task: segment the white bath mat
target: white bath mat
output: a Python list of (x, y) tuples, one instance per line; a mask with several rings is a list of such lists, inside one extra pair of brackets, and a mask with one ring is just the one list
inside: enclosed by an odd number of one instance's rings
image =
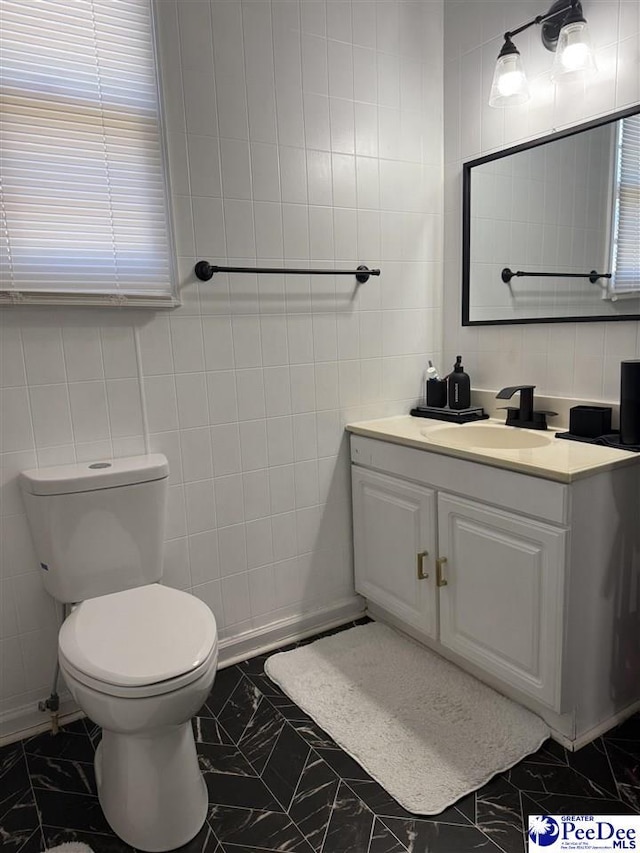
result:
[(436, 815), (461, 797), (482, 786), (496, 773), (506, 770), (537, 749), (549, 735), (549, 729), (540, 718), (501, 695), (436, 654), (381, 623), (369, 623), (268, 658), (264, 668), (270, 678), (373, 777), (410, 813)]
[(66, 842), (53, 848), (49, 848), (44, 853), (93, 853), (92, 849), (84, 843), (80, 842)]

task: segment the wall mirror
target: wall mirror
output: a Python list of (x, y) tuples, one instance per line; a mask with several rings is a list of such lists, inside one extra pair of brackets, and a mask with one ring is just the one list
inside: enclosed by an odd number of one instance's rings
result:
[(463, 172), (463, 274), (462, 325), (640, 319), (640, 106), (466, 163)]

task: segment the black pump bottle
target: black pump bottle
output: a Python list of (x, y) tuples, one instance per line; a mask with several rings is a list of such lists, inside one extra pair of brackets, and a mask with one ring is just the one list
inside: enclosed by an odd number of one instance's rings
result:
[(470, 378), (464, 371), (461, 361), (462, 357), (458, 354), (453, 372), (448, 375), (448, 392), (449, 408), (457, 410), (470, 408)]

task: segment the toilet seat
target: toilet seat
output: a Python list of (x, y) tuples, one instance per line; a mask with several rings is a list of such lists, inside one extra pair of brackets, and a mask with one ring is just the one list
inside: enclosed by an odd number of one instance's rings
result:
[(168, 694), (181, 689), (196, 681), (210, 672), (211, 668), (215, 670), (217, 663), (218, 648), (216, 643), (209, 657), (201, 666), (196, 669), (175, 678), (160, 682), (133, 687), (124, 687), (107, 683), (94, 678), (79, 670), (59, 651), (61, 669), (65, 677), (71, 676), (79, 682), (95, 691), (115, 698), (136, 699), (144, 699)]
[(217, 636), (215, 619), (210, 609), (202, 601), (187, 593), (156, 583), (84, 601), (73, 610), (62, 626), (59, 636), (59, 652), (61, 664), (70, 674), (89, 687), (114, 696), (146, 697), (176, 690), (194, 681), (210, 669), (213, 657), (217, 658)]

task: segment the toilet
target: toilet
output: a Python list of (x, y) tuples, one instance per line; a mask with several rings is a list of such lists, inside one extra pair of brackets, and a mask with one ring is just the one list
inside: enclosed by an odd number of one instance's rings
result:
[(28, 470), (20, 474), (23, 497), (43, 583), (55, 600), (72, 606), (59, 632), (58, 653), (61, 672), (74, 699), (89, 718), (102, 727), (102, 739), (96, 751), (95, 766), (99, 800), (108, 823), (121, 839), (140, 851), (167, 851), (186, 844), (198, 833), (207, 814), (207, 788), (199, 768), (190, 718), (202, 707), (215, 679), (218, 651), (215, 616), (203, 602), (190, 594), (160, 585), (168, 471), (167, 459), (160, 453), (102, 462), (75, 464)]

